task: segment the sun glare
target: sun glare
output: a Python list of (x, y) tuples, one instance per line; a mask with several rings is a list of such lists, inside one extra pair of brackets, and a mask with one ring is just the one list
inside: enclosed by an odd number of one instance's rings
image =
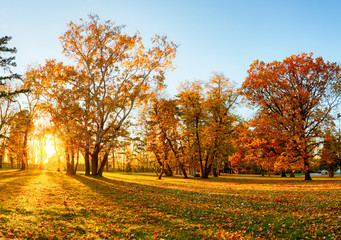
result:
[(46, 159), (44, 163), (46, 164), (47, 163), (49, 158), (54, 154), (55, 154), (55, 150), (53, 141), (52, 140), (48, 138), (46, 142), (45, 148), (46, 154), (46, 156), (47, 154)]

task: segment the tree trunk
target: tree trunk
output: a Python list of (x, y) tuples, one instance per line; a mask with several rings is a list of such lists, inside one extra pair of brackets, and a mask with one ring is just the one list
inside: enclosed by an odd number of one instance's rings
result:
[(281, 175), (281, 177), (286, 177), (286, 173), (285, 170), (282, 170)]
[(290, 177), (295, 177), (294, 171), (291, 171), (290, 173)]
[(98, 171), (98, 175), (101, 176), (103, 175), (104, 167), (105, 167), (108, 160), (108, 158), (110, 151), (107, 151), (104, 156), (99, 169)]
[(66, 173), (69, 175), (74, 175), (74, 165), (71, 164), (70, 158), (70, 154), (69, 147), (66, 147), (65, 152), (66, 157), (67, 169)]
[(4, 168), (2, 166), (3, 159), (3, 155), (0, 155), (0, 168)]
[(212, 164), (209, 164), (207, 168), (205, 165), (204, 173), (202, 173), (202, 178), (208, 179), (209, 178), (209, 174), (210, 174), (212, 168)]
[(264, 177), (265, 176), (265, 172), (263, 168), (261, 166), (260, 168), (261, 172), (261, 176)]
[(335, 171), (334, 173), (334, 167), (333, 166), (329, 166), (329, 178), (333, 178), (334, 176)]
[(89, 160), (90, 154), (89, 149), (89, 145), (87, 144), (85, 148), (84, 156), (85, 166), (85, 174), (86, 176), (90, 176), (90, 158)]
[(25, 161), (23, 157), (21, 157), (21, 170), (26, 170), (26, 166)]
[(79, 161), (79, 146), (77, 149), (77, 150), (76, 165), (75, 163), (74, 170), (74, 174), (78, 173), (77, 172), (78, 165)]
[(180, 170), (182, 173), (184, 177), (184, 178), (188, 178), (187, 173), (183, 165), (184, 164), (179, 164)]
[(306, 155), (304, 162), (304, 168), (305, 176), (305, 180), (312, 180), (311, 176), (310, 175), (309, 165), (308, 158)]
[(167, 163), (166, 162), (166, 167), (165, 172), (164, 170), (165, 175), (171, 177), (169, 176), (173, 176), (173, 173), (171, 168), (169, 164)]
[(214, 177), (218, 177), (218, 173), (217, 168), (213, 168), (212, 171), (213, 171), (213, 175)]
[(165, 171), (164, 164), (165, 166), (164, 162), (162, 163), (161, 164), (162, 168), (160, 174), (158, 176), (158, 180), (161, 180), (162, 178), (162, 176)]
[(98, 146), (95, 146), (94, 152), (92, 153), (91, 157), (92, 157), (91, 161), (92, 173), (91, 175), (96, 176), (98, 175), (98, 168), (99, 154), (99, 150), (100, 150)]
[(26, 127), (24, 135), (23, 150), (23, 154), (22, 158), (23, 164), (22, 168), (23, 170), (27, 170), (28, 168), (28, 157), (27, 150), (28, 134), (28, 130)]
[(114, 150), (112, 155), (113, 161), (113, 172), (115, 172), (115, 152)]

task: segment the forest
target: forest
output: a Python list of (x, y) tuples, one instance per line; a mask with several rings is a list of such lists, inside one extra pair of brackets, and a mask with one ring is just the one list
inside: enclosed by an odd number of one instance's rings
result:
[[(327, 61), (310, 53), (301, 53), (290, 56), (280, 61), (264, 62), (257, 59), (251, 63), (246, 78), (240, 88), (223, 73), (213, 72), (209, 79), (185, 81), (179, 86), (175, 96), (167, 96), (166, 74), (174, 68), (173, 63), (179, 46), (164, 36), (156, 35), (146, 44), (139, 33), (127, 34), (124, 26), (116, 25), (109, 20), (103, 21), (96, 15), (89, 15), (87, 19), (81, 19), (79, 23), (69, 22), (66, 31), (59, 39), (67, 61), (63, 62), (57, 59), (47, 59), (44, 64), (29, 66), (23, 75), (15, 73), (15, 47), (11, 46), (11, 36), (0, 37), (1, 94), (0, 101), (0, 168), (65, 170), (67, 174), (73, 175), (82, 170), (86, 176), (102, 176), (104, 172), (153, 172), (160, 179), (165, 176), (181, 175), (185, 178), (192, 176), (204, 178), (218, 177), (222, 174), (241, 173), (267, 175), (281, 174), (281, 176), (303, 174), (305, 180), (311, 180), (311, 172), (327, 170), (331, 178), (340, 166), (340, 115), (336, 113), (340, 104), (341, 70), (338, 63)], [(237, 113), (242, 107), (255, 113), (249, 120)]]

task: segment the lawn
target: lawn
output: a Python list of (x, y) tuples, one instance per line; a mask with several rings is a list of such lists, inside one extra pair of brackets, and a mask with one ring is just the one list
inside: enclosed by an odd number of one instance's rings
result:
[(313, 181), (305, 181), (301, 178), (258, 177), (233, 175), (205, 180), (201, 179), (184, 179), (180, 177), (166, 178), (159, 180), (152, 174), (139, 174), (105, 173), (103, 178), (86, 177), (82, 174), (72, 177), (59, 172), (43, 171), (13, 171), (1, 170), (0, 175), (0, 239), (160, 239), (315, 239), (341, 239), (341, 178), (329, 179), (325, 177), (315, 177)]

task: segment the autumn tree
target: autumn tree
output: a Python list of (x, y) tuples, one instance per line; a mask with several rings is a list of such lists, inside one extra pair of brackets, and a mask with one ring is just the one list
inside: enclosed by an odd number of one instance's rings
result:
[[(141, 114), (141, 118), (145, 129), (145, 140), (147, 144), (147, 150), (152, 151), (161, 169), (161, 174), (159, 174), (160, 180), (163, 172), (168, 176), (173, 175), (171, 166), (175, 166), (179, 168), (184, 177), (187, 178), (186, 165), (186, 160), (187, 156), (184, 149), (184, 142), (178, 108), (176, 100), (167, 99), (158, 94), (152, 96), (149, 100), (149, 104)], [(171, 159), (175, 160), (173, 165)]]
[(10, 83), (20, 79), (20, 75), (12, 72), (12, 67), (16, 66), (15, 60), (15, 56), (6, 57), (4, 56), (10, 54), (14, 54), (18, 51), (13, 46), (12, 48), (7, 46), (12, 37), (8, 36), (3, 36), (5, 37), (0, 37), (0, 99), (1, 111), (0, 134), (1, 141), (0, 146), (1, 151), (0, 156), (0, 167), (4, 155), (5, 145), (6, 140), (3, 138), (7, 137), (2, 130), (8, 129), (9, 125), (8, 119), (11, 111), (8, 109), (12, 108), (14, 99), (12, 99), (20, 93), (27, 92), (25, 89), (21, 89), (13, 90)]
[(321, 156), (321, 163), (322, 165), (326, 165), (328, 166), (329, 176), (331, 179), (334, 175), (335, 170), (339, 164), (340, 166), (341, 164), (340, 155), (340, 143), (338, 137), (332, 129), (327, 129), (325, 132), (322, 151)]
[(182, 121), (185, 129), (185, 133), (187, 140), (187, 147), (189, 155), (189, 159), (197, 165), (199, 165), (202, 177), (207, 178), (213, 165), (209, 163), (206, 152), (203, 145), (204, 137), (203, 135), (206, 122), (207, 114), (206, 108), (204, 103), (205, 99), (203, 84), (201, 81), (194, 81), (192, 82), (186, 81), (180, 85), (177, 96), (179, 103), (179, 108)]
[(12, 107), (14, 106), (13, 101), (11, 98), (3, 98), (0, 102), (0, 168), (2, 168), (2, 163), (4, 159), (5, 155), (6, 146), (8, 138), (8, 135), (10, 128), (11, 121), (16, 111), (16, 109)]
[(212, 163), (212, 168), (213, 174), (217, 177), (219, 173), (228, 163), (228, 157), (233, 153), (232, 138), (234, 129), (238, 122), (238, 117), (232, 112), (235, 106), (238, 98), (238, 93), (231, 82), (224, 74), (218, 73), (213, 73), (209, 81), (206, 85), (207, 93), (206, 102), (205, 104), (207, 108), (208, 117), (207, 121), (208, 123), (205, 129), (206, 136), (205, 138), (207, 151), (210, 152), (210, 160)]
[(212, 171), (214, 176), (218, 176), (219, 172), (228, 164), (228, 156), (233, 153), (232, 138), (234, 128), (238, 121), (238, 117), (232, 112), (237, 101), (238, 95), (237, 91), (230, 80), (220, 73), (213, 73), (209, 81), (205, 85), (202, 81), (185, 82), (180, 87), (177, 95), (181, 119), (185, 137), (187, 142), (186, 149), (190, 162), (195, 168), (199, 168), (201, 173), (201, 178), (207, 178)]
[(80, 24), (70, 22), (64, 35), (60, 37), (64, 54), (74, 61), (74, 66), (67, 66), (56, 61), (48, 61), (44, 66), (36, 67), (34, 77), (40, 86), (52, 96), (51, 85), (53, 89), (64, 88), (63, 92), (59, 90), (58, 94), (67, 94), (71, 99), (65, 99), (64, 105), (65, 109), (64, 116), (68, 117), (72, 126), (78, 128), (79, 132), (77, 136), (81, 136), (86, 168), (86, 174), (90, 175), (90, 165), (92, 175), (101, 175), (107, 160), (105, 156), (100, 162), (99, 154), (109, 155), (110, 149), (114, 147), (114, 142), (124, 131), (127, 125), (128, 118), (135, 105), (148, 97), (148, 90), (152, 84), (159, 85), (164, 82), (164, 74), (167, 69), (172, 68), (171, 61), (175, 57), (176, 45), (167, 41), (167, 37), (155, 36), (152, 40), (152, 46), (148, 50), (144, 47), (141, 36), (137, 33), (130, 35), (123, 32), (125, 26), (118, 26), (110, 21), (101, 22), (99, 17), (90, 15), (88, 21), (81, 20)]
[(285, 154), (287, 140), (281, 132), (283, 130), (274, 123), (272, 118), (268, 118), (268, 114), (264, 114), (263, 112), (259, 111), (254, 118), (238, 126), (235, 136), (233, 140), (236, 151), (230, 158), (230, 161), (233, 168), (238, 171), (251, 171), (250, 166), (257, 166), (256, 170), (261, 172), (262, 176), (264, 176), (266, 171), (270, 175), (271, 171), (282, 172), (284, 173), (287, 170), (297, 169), (296, 165), (293, 163), (293, 159), (286, 159), (289, 158)]
[(309, 169), (309, 164), (311, 160), (316, 154), (316, 148), (320, 144), (318, 139), (323, 136), (321, 130), (323, 126), (331, 120), (330, 114), (332, 110), (337, 104), (340, 98), (340, 67), (335, 63), (326, 62), (320, 57), (314, 59), (311, 54), (302, 53), (284, 59), (282, 62), (274, 61), (270, 63), (266, 63), (257, 60), (252, 63), (248, 71), (248, 75), (242, 86), (242, 92), (253, 105), (259, 106), (259, 110), (265, 113), (273, 120), (273, 124), (279, 129), (281, 134), (287, 139), (285, 150), (286, 160), (299, 161), (305, 173), (305, 180), (311, 180)]
[(18, 160), (18, 162), (20, 162), (22, 170), (26, 170), (28, 165), (27, 150), (27, 144), (28, 140), (27, 135), (28, 137), (27, 132), (30, 131), (33, 126), (33, 122), (28, 120), (30, 119), (29, 112), (26, 110), (22, 110), (16, 113), (15, 113), (11, 119), (10, 130), (9, 130), (7, 142), (7, 146), (9, 150), (12, 154), (14, 157), (15, 155)]

